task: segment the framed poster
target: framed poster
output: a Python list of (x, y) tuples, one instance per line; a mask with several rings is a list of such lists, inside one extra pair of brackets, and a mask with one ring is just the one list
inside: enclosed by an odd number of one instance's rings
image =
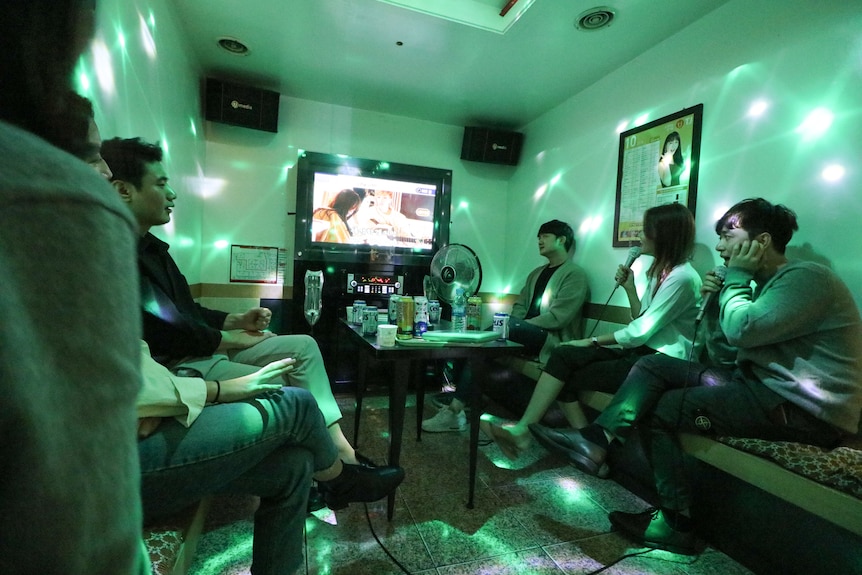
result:
[(249, 283), (259, 283), (272, 284), (283, 283), (285, 250), (274, 247), (231, 245), (230, 272), (230, 282)]
[(685, 204), (694, 214), (696, 205), (698, 175), (701, 139), (703, 104), (698, 104), (620, 134), (616, 194), (613, 247), (626, 247), (639, 242), (644, 211), (654, 206), (677, 202)]

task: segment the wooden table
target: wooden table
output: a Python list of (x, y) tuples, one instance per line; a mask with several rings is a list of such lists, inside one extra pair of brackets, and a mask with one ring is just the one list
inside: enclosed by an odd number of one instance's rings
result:
[[(389, 424), (390, 440), (388, 464), (399, 465), (408, 386), (411, 380), (416, 384), (417, 396), (417, 441), (421, 441), (421, 426), (424, 404), (424, 378), (416, 377), (423, 366), (430, 361), (446, 359), (463, 359), (476, 363), (472, 371), (474, 379), (468, 404), (475, 407), (467, 412), (470, 425), (468, 496), (467, 507), (472, 509), (474, 505), (475, 483), (477, 460), (481, 392), (488, 369), (482, 369), (480, 363), (488, 359), (520, 353), (524, 346), (510, 341), (495, 341), (479, 344), (447, 344), (443, 346), (409, 346), (381, 347), (377, 345), (375, 336), (363, 336), (361, 327), (341, 319), (341, 329), (347, 333), (348, 340), (359, 347), (359, 369), (356, 390), (356, 410), (354, 432), (354, 445), (357, 446), (363, 396), (366, 384), (366, 375), (369, 359), (394, 361), (394, 370), (389, 387)], [(388, 497), (387, 515), (390, 521), (394, 513), (394, 493)], [(449, 324), (444, 320), (438, 328), (447, 329)]]

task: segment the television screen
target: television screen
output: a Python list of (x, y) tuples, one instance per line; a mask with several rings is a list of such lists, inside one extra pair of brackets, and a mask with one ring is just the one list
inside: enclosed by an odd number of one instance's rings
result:
[(297, 161), (296, 202), (295, 259), (307, 260), (387, 262), (398, 265), (428, 265), (437, 250), (448, 243), (452, 172), (445, 169), (359, 158), (343, 155), (301, 151)]
[(315, 243), (360, 244), (383, 247), (395, 247), (428, 250), (433, 249), (434, 218), (437, 185), (425, 183), (368, 177), (356, 175), (314, 172), (311, 241)]

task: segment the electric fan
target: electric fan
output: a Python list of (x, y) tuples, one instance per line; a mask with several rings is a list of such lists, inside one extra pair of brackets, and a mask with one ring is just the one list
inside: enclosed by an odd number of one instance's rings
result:
[(430, 283), (438, 298), (446, 303), (451, 305), (455, 297), (456, 288), (460, 287), (464, 290), (465, 298), (478, 293), (482, 278), (481, 263), (473, 250), (464, 244), (449, 244), (440, 249), (434, 256), (430, 266)]

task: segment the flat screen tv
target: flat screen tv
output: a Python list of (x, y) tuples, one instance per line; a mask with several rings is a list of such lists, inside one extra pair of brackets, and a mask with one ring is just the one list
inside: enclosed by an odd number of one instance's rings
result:
[(344, 155), (302, 152), (297, 163), (297, 221), (295, 239), (295, 258), (305, 260), (374, 262), (407, 265), (428, 265), (438, 249), (448, 243), (452, 174), (449, 170), (350, 157)]

